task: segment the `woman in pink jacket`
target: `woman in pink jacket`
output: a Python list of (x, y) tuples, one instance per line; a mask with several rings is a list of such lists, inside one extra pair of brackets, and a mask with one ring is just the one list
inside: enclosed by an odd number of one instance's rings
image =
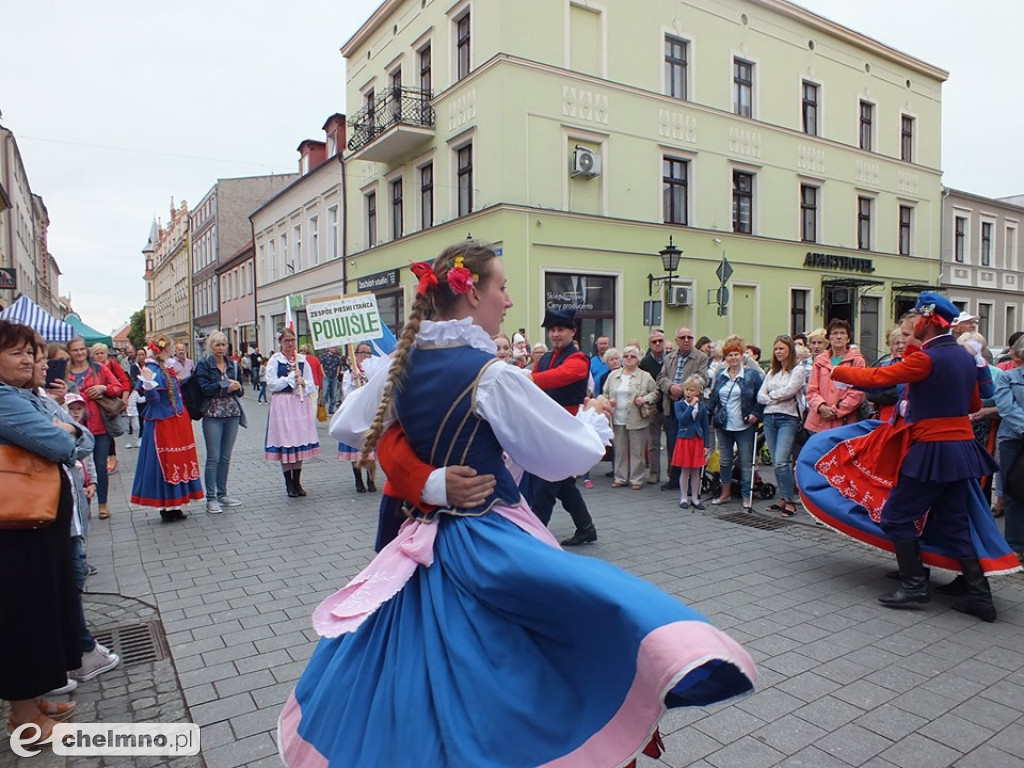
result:
[(866, 393), (834, 382), (831, 377), (831, 371), (838, 365), (852, 365), (856, 367), (866, 367), (866, 361), (858, 351), (850, 348), (851, 328), (847, 321), (835, 318), (827, 325), (830, 348), (816, 357), (812, 366), (806, 392), (807, 412), (805, 427), (810, 432), (815, 433), (857, 421), (857, 414)]

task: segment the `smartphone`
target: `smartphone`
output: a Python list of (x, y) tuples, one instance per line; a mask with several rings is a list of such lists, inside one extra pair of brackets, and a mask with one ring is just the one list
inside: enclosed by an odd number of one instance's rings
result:
[(68, 360), (64, 359), (62, 360), (52, 360), (48, 361), (47, 372), (45, 381), (47, 388), (55, 381), (59, 379), (65, 379), (67, 370)]

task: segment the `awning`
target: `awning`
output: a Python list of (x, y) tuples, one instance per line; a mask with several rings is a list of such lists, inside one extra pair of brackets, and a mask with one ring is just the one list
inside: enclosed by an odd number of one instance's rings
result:
[(102, 343), (110, 347), (114, 346), (112, 338), (109, 334), (103, 334), (84, 323), (76, 314), (72, 313), (66, 317), (65, 322), (70, 325), (75, 329), (75, 335), (81, 337), (85, 342), (87, 346), (91, 346), (97, 343)]
[(892, 291), (895, 294), (919, 294), (926, 291), (941, 293), (945, 293), (946, 288), (924, 284), (893, 284)]
[(823, 276), (821, 281), (822, 287), (859, 287), (884, 285), (884, 281), (858, 277), (835, 277)]
[(48, 342), (59, 342), (66, 343), (78, 335), (75, 329), (70, 325), (55, 318), (25, 296), (20, 296), (16, 301), (0, 313), (0, 319), (27, 325), (32, 328)]

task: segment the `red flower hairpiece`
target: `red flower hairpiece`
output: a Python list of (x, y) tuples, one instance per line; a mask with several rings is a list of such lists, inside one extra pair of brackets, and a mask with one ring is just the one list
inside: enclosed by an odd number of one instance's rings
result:
[(411, 264), (411, 270), (416, 277), (420, 279), (417, 288), (417, 293), (421, 295), (426, 295), (432, 288), (438, 284), (438, 279), (431, 266), (425, 262), (419, 262)]
[(470, 272), (470, 270), (464, 266), (464, 258), (461, 256), (455, 258), (453, 267), (449, 269), (446, 278), (450, 288), (454, 294), (459, 295), (468, 293), (475, 283), (477, 276)]

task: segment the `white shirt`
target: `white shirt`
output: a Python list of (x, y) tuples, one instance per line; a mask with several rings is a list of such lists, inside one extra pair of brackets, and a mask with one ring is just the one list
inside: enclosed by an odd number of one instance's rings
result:
[[(510, 460), (528, 472), (551, 481), (585, 473), (604, 456), (606, 439), (610, 434), (606, 419), (593, 411), (580, 409), (580, 419), (570, 414), (533, 383), (520, 368), (506, 365), (490, 365), (482, 375), (477, 389), (476, 413), (488, 423)], [(367, 385), (356, 390), (347, 398), (332, 418), (329, 431), (332, 437), (340, 442), (357, 447), (362, 446), (364, 435), (374, 421), (392, 360), (388, 358), (387, 363), (374, 374)], [(495, 344), (484, 331), (468, 318), (441, 322), (423, 321), (416, 345), (424, 347), (466, 344), (476, 349), (495, 354)], [(439, 505), (448, 504), (444, 487), (444, 468), (438, 468), (431, 476), (423, 493), (423, 502)], [(396, 419), (392, 403), (385, 419), (385, 431)], [(605, 437), (599, 432), (604, 422)]]

